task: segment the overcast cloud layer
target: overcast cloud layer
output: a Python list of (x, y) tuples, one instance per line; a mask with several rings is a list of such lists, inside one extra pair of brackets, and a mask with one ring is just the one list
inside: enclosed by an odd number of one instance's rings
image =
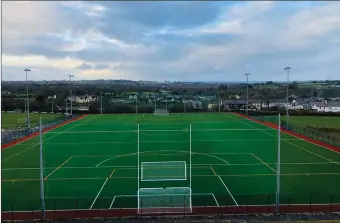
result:
[(88, 79), (114, 79), (188, 81), (240, 81), (245, 79), (244, 73), (252, 73), (250, 80), (286, 80), (285, 66), (291, 66), (291, 80), (340, 79), (340, 2), (257, 2), (130, 2), (48, 2), (31, 2), (27, 1), (19, 2), (6, 1), (2, 3), (2, 52), (3, 58), (2, 80), (25, 80), (24, 68), (30, 68), (29, 80), (65, 80), (69, 74), (73, 74), (77, 80)]

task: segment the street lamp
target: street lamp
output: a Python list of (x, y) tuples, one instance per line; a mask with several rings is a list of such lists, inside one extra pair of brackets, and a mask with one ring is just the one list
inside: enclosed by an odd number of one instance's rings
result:
[(286, 111), (286, 121), (288, 124), (289, 118), (289, 107), (288, 109), (289, 103), (289, 99), (288, 101), (289, 93), (289, 73), (291, 68), (289, 67), (287, 67), (283, 69), (287, 71), (287, 82), (286, 97), (286, 104), (287, 102)]
[(28, 85), (27, 76), (27, 72), (31, 71), (30, 69), (26, 69), (24, 70), (26, 74), (26, 97), (27, 103), (26, 101), (27, 105), (27, 118), (26, 123), (27, 121), (27, 127), (30, 128), (30, 123), (29, 110), (29, 106), (28, 91)]
[(247, 93), (246, 91), (247, 96), (246, 109), (246, 113), (248, 116), (248, 107), (249, 103), (248, 90), (248, 76), (251, 74), (247, 73), (245, 74), (247, 81), (247, 91), (246, 89)]
[(73, 114), (72, 109), (72, 79), (70, 78), (75, 77), (73, 75), (69, 75), (70, 81), (70, 113), (72, 118), (72, 112)]
[(101, 109), (100, 107), (101, 115), (103, 110), (102, 105), (102, 91), (100, 94), (100, 103)]

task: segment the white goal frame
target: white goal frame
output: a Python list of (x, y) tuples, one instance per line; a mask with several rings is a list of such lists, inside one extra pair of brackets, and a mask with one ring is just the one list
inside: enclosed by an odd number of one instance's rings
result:
[[(137, 194), (138, 204), (138, 208), (137, 210), (138, 214), (147, 214), (168, 213), (192, 213), (192, 192), (191, 188), (187, 187), (167, 187), (165, 188), (139, 188)], [(141, 205), (141, 197), (145, 197), (143, 196), (148, 197), (156, 196), (165, 197), (170, 196), (174, 197), (179, 196), (188, 196), (188, 206), (185, 206), (185, 202), (183, 205), (184, 206), (172, 207), (161, 206), (157, 207), (149, 207), (143, 208)], [(168, 189), (172, 190), (179, 189), (186, 189), (190, 192), (187, 194), (165, 194), (145, 195), (140, 195), (140, 191), (143, 190), (148, 191), (146, 190), (155, 191), (168, 190)]]
[[(186, 161), (166, 161), (162, 162), (142, 162), (141, 165), (140, 169), (141, 171), (141, 181), (172, 181), (187, 180), (187, 168)], [(165, 163), (169, 164), (173, 163), (182, 163), (184, 168), (184, 175), (183, 173), (184, 178), (166, 178), (148, 179), (144, 179), (144, 170), (143, 165), (147, 164), (162, 164), (160, 163)], [(164, 168), (169, 167), (175, 168), (176, 167), (175, 165), (171, 165), (167, 166), (165, 164)], [(162, 166), (163, 165), (158, 166), (161, 168)], [(158, 165), (154, 165), (156, 166)]]
[[(169, 111), (166, 109), (155, 109), (154, 112), (154, 116), (169, 116)], [(165, 111), (162, 113), (158, 113), (157, 110), (161, 111)]]
[(17, 119), (17, 124), (23, 124), (27, 123), (27, 118), (21, 118)]

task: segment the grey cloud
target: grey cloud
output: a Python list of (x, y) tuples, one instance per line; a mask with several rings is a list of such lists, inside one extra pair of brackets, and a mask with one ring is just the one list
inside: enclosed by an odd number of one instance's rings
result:
[(100, 70), (104, 69), (108, 69), (109, 67), (109, 65), (107, 64), (95, 64), (95, 69)]
[(177, 27), (188, 27), (199, 26), (216, 19), (220, 11), (219, 5), (211, 2), (178, 2), (104, 2), (103, 5), (114, 10), (106, 12), (106, 16), (113, 18), (121, 18), (126, 21), (152, 27), (162, 27), (166, 26)]
[(82, 63), (81, 65), (77, 67), (77, 69), (84, 70), (88, 70), (92, 69), (92, 66), (91, 65), (86, 63)]

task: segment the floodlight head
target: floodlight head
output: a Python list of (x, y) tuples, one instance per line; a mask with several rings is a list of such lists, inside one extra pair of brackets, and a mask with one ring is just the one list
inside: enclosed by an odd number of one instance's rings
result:
[(247, 76), (248, 76), (251, 74), (249, 73), (244, 74)]
[(290, 70), (291, 68), (290, 67), (286, 67), (286, 68), (283, 69), (285, 70)]
[(28, 71), (32, 71), (30, 69), (27, 69), (23, 70), (27, 72)]
[(69, 77), (74, 77), (74, 75), (69, 75)]

